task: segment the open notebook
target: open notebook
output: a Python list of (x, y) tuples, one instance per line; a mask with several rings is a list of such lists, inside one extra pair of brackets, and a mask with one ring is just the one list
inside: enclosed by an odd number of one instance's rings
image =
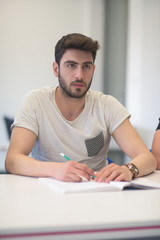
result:
[(112, 181), (109, 183), (99, 183), (94, 181), (94, 180), (86, 182), (82, 181), (83, 182), (67, 182), (59, 181), (55, 179), (51, 178), (39, 178), (39, 182), (40, 181), (45, 184), (53, 190), (62, 194), (67, 193), (89, 192), (95, 192), (114, 191), (120, 191), (127, 188), (147, 189), (154, 188), (160, 188), (160, 174), (157, 173), (159, 172), (155, 172), (147, 176), (138, 178), (135, 179), (130, 182), (116, 182)]

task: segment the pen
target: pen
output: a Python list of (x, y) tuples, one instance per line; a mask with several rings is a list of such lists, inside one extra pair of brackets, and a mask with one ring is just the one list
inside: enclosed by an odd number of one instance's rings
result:
[[(72, 160), (68, 157), (67, 157), (64, 153), (60, 153), (60, 155), (69, 161)], [(94, 179), (96, 177), (93, 175), (90, 176)]]
[(70, 161), (71, 159), (64, 154), (62, 153), (59, 154), (65, 158)]

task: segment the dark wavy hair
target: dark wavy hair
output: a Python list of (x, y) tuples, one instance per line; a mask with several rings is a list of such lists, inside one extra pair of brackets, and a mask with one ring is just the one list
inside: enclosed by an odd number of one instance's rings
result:
[(93, 61), (95, 61), (97, 51), (99, 48), (100, 47), (98, 41), (91, 40), (93, 39), (91, 38), (86, 36), (78, 33), (73, 33), (62, 37), (57, 43), (55, 47), (55, 60), (59, 66), (60, 64), (60, 62), (63, 55), (67, 49), (76, 49), (80, 50), (87, 51), (91, 52), (93, 57)]

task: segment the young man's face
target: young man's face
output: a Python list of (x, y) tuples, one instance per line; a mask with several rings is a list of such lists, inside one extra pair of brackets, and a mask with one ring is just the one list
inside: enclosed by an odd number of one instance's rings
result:
[(71, 97), (78, 98), (80, 98), (84, 96), (90, 87), (95, 67), (95, 66), (93, 62), (93, 57), (91, 52), (78, 50), (74, 49), (68, 49), (64, 54), (61, 59), (59, 68), (57, 64), (57, 75), (59, 79), (59, 85), (65, 94), (66, 94)]

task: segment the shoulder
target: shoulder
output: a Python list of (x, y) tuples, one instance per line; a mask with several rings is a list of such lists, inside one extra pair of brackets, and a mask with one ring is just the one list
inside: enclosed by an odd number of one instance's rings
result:
[(111, 96), (109, 95), (107, 95), (100, 91), (92, 90), (90, 89), (87, 93), (87, 97), (91, 99), (99, 100), (103, 99), (107, 99)]
[(28, 92), (26, 96), (28, 97), (31, 96), (38, 96), (36, 97), (40, 96), (38, 97), (43, 96), (49, 96), (54, 94), (56, 87), (52, 87), (46, 86), (47, 87), (43, 87), (38, 89), (30, 90), (32, 91)]
[(32, 109), (36, 109), (43, 105), (47, 105), (52, 102), (53, 102), (54, 94), (56, 87), (42, 87), (44, 88), (36, 89), (32, 90), (27, 93), (24, 98), (21, 105), (21, 108)]
[(48, 87), (44, 87), (39, 89), (35, 89), (28, 92), (24, 98), (24, 102), (33, 102), (35, 104), (36, 102), (40, 102), (44, 100), (48, 100), (46, 99), (51, 100), (53, 98), (56, 87), (52, 87), (46, 86)]
[(89, 90), (87, 94), (87, 98), (93, 101), (101, 103), (101, 104), (106, 106), (106, 104), (110, 105), (117, 104), (121, 104), (116, 98), (110, 95), (106, 94), (102, 93), (104, 92), (93, 90)]
[(114, 116), (130, 116), (130, 114), (124, 105), (114, 97), (110, 95), (105, 94), (99, 91), (95, 91), (91, 90), (88, 93), (88, 101), (92, 106), (97, 107), (102, 110), (105, 114), (112, 116), (114, 119)]

